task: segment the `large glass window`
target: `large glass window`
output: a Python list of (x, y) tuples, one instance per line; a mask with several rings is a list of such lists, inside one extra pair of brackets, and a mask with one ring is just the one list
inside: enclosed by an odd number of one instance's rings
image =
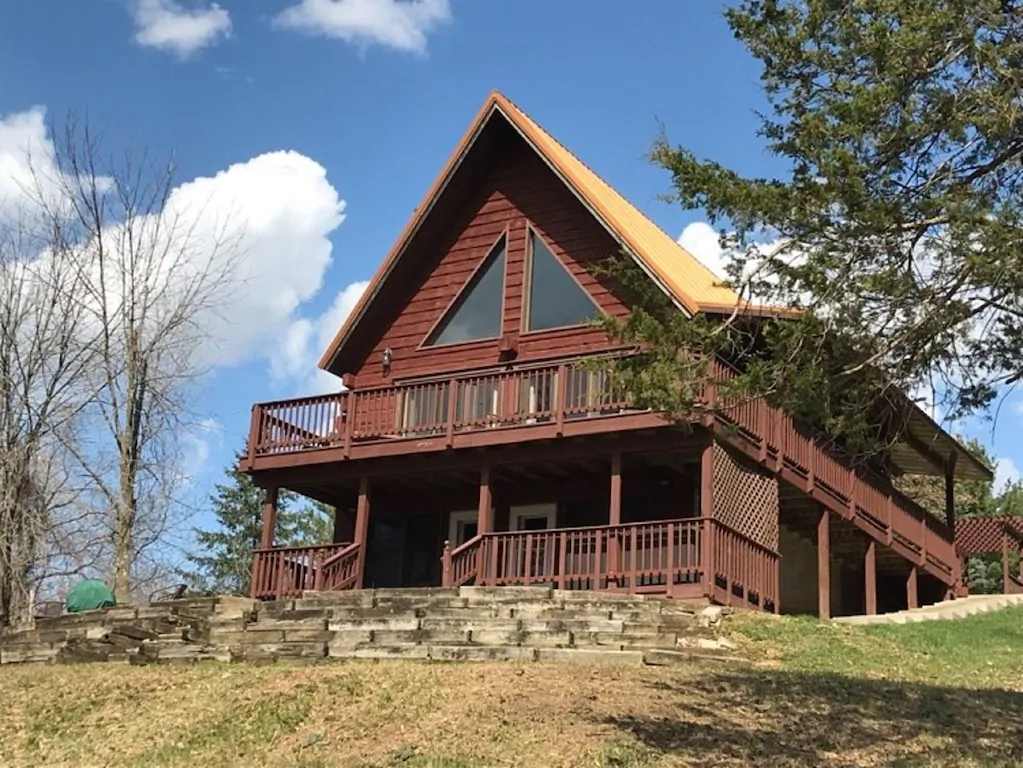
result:
[(432, 346), (500, 337), (501, 330), (506, 250), (505, 238), (502, 237), (489, 254), (483, 264), (464, 287), (444, 318), (427, 339), (426, 346)]
[(592, 299), (573, 278), (536, 233), (530, 230), (530, 255), (529, 282), (526, 303), (526, 331), (536, 331), (583, 324), (598, 317), (600, 310)]

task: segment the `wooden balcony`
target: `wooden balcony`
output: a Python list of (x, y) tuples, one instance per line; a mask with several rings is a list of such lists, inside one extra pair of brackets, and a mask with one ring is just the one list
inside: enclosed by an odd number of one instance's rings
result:
[[(612, 376), (575, 359), (556, 364), (468, 374), (448, 378), (256, 405), (253, 410), (246, 470), (255, 471), (457, 449), (669, 426), (659, 414), (634, 408), (613, 385)], [(732, 446), (761, 466), (798, 489), (919, 569), (954, 587), (961, 582), (960, 564), (949, 527), (894, 488), (888, 480), (862, 468), (854, 468), (823, 439), (797, 425), (784, 413), (761, 400), (733, 401), (717, 397), (717, 386), (735, 374), (726, 366), (714, 361), (703, 396), (705, 408), (693, 419), (712, 431), (719, 442)]]
[(593, 371), (578, 360), (554, 365), (524, 367), (421, 382), (259, 404), (253, 408), (249, 439), (248, 469), (268, 469), (342, 459), (363, 458), (488, 445), (665, 425), (662, 418), (645, 410), (632, 409), (613, 385), (609, 372)]
[(488, 533), (474, 538), (455, 549), (446, 548), (443, 557), (442, 586), (481, 585), (489, 586), (550, 584), (556, 588), (654, 594), (683, 598), (708, 597), (720, 603), (777, 612), (779, 604), (779, 554), (716, 520), (704, 518), (683, 519), (586, 528)]

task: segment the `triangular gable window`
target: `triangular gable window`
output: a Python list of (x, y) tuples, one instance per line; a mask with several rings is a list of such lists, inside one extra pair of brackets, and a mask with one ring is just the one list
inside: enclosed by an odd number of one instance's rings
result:
[(505, 238), (502, 237), (464, 287), (441, 321), (430, 334), (424, 346), (433, 346), (478, 340), (498, 338), (501, 331), (506, 250)]
[(599, 307), (554, 255), (537, 233), (530, 229), (530, 263), (526, 304), (526, 331), (537, 331), (579, 325), (595, 319), (600, 315)]

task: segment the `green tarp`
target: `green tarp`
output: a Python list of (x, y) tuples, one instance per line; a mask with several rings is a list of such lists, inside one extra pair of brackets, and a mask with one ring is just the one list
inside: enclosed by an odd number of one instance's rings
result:
[(116, 606), (116, 600), (111, 590), (102, 582), (98, 580), (84, 580), (71, 590), (66, 599), (66, 608), (68, 613), (73, 613)]

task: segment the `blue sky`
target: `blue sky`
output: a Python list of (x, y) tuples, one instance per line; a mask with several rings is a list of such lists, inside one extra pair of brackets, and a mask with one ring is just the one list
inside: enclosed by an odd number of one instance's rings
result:
[[(720, 15), (724, 4), (712, 1), (646, 0), (625, 5), (619, 0), (258, 0), (75, 0), (20, 0), (0, 13), (0, 199), (5, 169), (18, 168), (18, 155), (28, 145), (46, 148), (44, 114), (58, 120), (71, 111), (86, 114), (111, 146), (129, 145), (157, 153), (175, 152), (180, 171), (183, 193), (228, 207), (246, 222), (248, 278), (217, 345), (216, 365), (202, 385), (195, 407), (198, 425), (188, 437), (195, 498), (201, 500), (245, 438), (251, 403), (322, 390), (332, 383), (315, 374), (315, 361), (489, 92), (499, 88), (674, 236), (686, 232), (686, 244), (713, 259), (714, 239), (695, 215), (657, 201), (670, 179), (643, 159), (662, 122), (671, 140), (748, 174), (769, 174), (778, 169), (757, 138), (754, 111), (764, 107), (755, 63), (733, 39)], [(997, 428), (972, 423), (962, 428), (992, 444), (1007, 477), (1023, 464), (1023, 445), (1017, 437), (1020, 412), (1011, 403), (1003, 407)]]

